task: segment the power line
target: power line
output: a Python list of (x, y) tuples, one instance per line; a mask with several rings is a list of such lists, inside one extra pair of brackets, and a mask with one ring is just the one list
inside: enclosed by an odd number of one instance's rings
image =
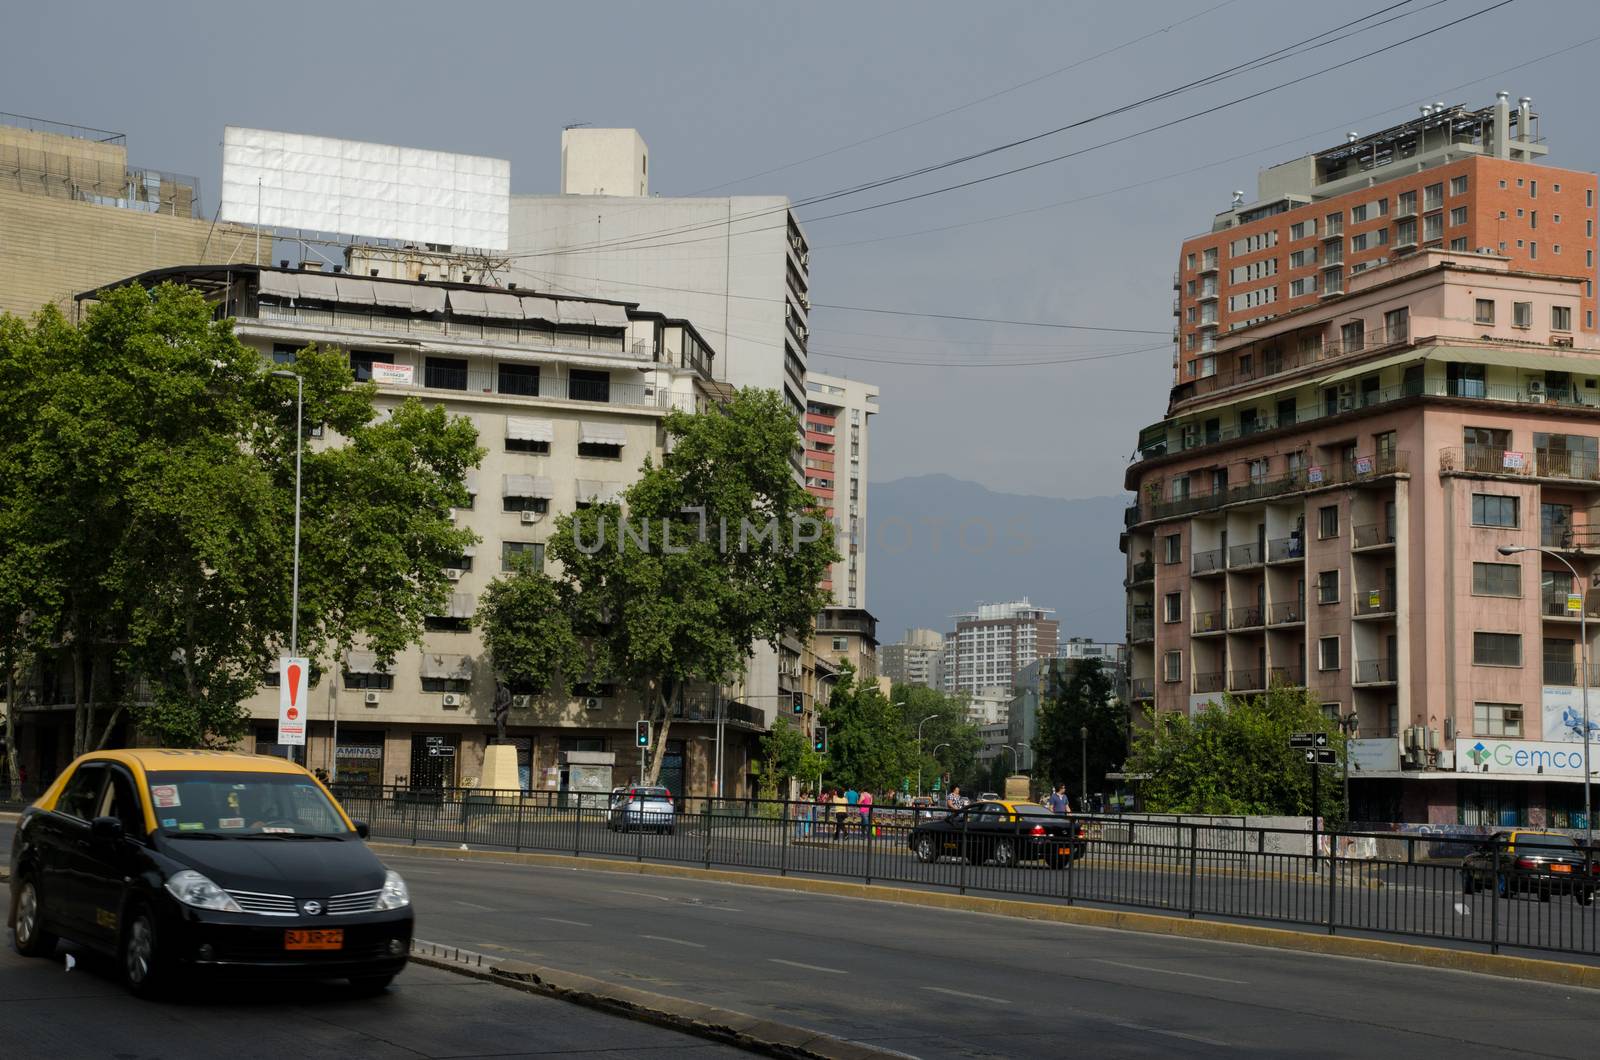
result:
[(835, 354), (820, 350), (809, 351), (815, 356), (855, 362), (926, 368), (1001, 368), (1057, 366), (1120, 358), (1158, 351), (1171, 351), (1171, 343), (1165, 343), (1130, 350), (1072, 357), (1026, 361), (973, 361), (967, 362), (896, 360)]

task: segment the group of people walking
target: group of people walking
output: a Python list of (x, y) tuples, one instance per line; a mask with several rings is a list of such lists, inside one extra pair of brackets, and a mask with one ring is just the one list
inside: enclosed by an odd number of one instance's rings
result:
[(852, 829), (858, 830), (864, 835), (870, 824), (871, 811), (875, 801), (871, 790), (857, 791), (853, 786), (845, 789), (828, 788), (823, 790), (817, 800), (818, 811), (817, 818), (822, 822), (833, 822), (833, 840), (843, 839)]

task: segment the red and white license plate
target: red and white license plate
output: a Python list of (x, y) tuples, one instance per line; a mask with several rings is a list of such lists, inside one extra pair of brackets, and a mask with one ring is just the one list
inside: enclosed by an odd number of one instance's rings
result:
[(284, 949), (289, 950), (337, 950), (342, 949), (344, 938), (344, 929), (287, 929), (285, 935)]

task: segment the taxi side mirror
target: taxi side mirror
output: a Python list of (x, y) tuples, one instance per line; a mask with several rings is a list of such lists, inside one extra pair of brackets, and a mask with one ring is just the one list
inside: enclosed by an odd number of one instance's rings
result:
[(124, 828), (121, 820), (113, 816), (104, 816), (93, 819), (90, 826), (92, 838), (103, 841), (114, 841), (120, 839), (124, 836)]
[(366, 821), (357, 819), (353, 821), (354, 826), (358, 837), (364, 840), (368, 838), (370, 833), (370, 827)]

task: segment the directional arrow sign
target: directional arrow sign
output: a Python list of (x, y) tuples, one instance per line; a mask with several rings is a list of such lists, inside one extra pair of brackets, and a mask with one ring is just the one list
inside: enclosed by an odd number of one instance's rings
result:
[(1318, 748), (1324, 748), (1328, 746), (1328, 734), (1319, 732), (1314, 737), (1313, 745)]
[(1334, 750), (1323, 748), (1315, 751), (1317, 765), (1332, 765), (1336, 764), (1336, 754)]
[(1315, 764), (1317, 760), (1317, 752), (1313, 749), (1307, 748), (1302, 751), (1304, 760), (1309, 764)]

